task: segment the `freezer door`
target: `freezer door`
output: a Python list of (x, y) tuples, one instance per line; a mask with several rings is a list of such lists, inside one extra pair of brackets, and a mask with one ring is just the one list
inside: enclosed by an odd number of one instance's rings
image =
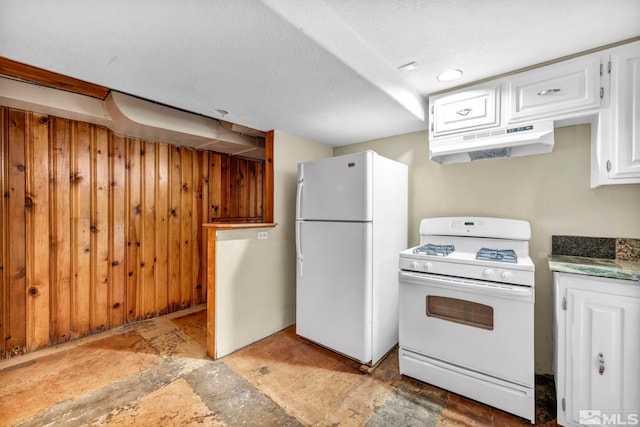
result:
[(297, 265), (296, 330), (297, 334), (338, 352), (353, 358), (363, 363), (368, 363), (372, 357), (371, 292), (372, 288), (371, 265), (372, 256), (371, 245), (372, 223), (354, 223), (297, 221), (298, 260)]
[(313, 162), (298, 164), (297, 204), (296, 219), (322, 220), (355, 221), (372, 221), (372, 178), (374, 153), (370, 151), (359, 153), (318, 160)]

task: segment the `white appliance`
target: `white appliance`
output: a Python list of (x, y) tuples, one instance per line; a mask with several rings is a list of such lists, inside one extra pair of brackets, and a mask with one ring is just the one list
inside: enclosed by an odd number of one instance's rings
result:
[(420, 246), (402, 251), (400, 255), (399, 338), (399, 361), (401, 373), (517, 415), (535, 422), (534, 351), (534, 267), (529, 255), (530, 226), (528, 222), (508, 219), (472, 217), (424, 218), (420, 225)]
[(554, 142), (554, 124), (552, 120), (528, 123), (504, 128), (490, 129), (448, 137), (433, 138), (429, 143), (430, 159), (442, 164), (448, 164), (495, 158), (514, 157), (537, 154), (549, 153), (553, 150)]
[(296, 331), (298, 335), (365, 364), (375, 365), (398, 342), (398, 289), (397, 268), (398, 252), (407, 246), (407, 201), (408, 175), (406, 165), (383, 157), (371, 151), (298, 164), (296, 225), (297, 276), (296, 317)]

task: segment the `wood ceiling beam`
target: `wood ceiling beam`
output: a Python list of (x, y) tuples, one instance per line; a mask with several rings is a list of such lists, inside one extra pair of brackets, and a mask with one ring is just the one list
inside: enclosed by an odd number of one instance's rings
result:
[(104, 100), (110, 91), (109, 88), (97, 85), (32, 66), (17, 62), (0, 55), (0, 74), (18, 78), (27, 81), (71, 92)]

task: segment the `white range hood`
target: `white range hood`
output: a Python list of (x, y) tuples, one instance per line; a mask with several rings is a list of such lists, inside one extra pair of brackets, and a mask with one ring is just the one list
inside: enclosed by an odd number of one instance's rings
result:
[(459, 163), (486, 159), (512, 157), (548, 153), (552, 151), (554, 143), (554, 124), (552, 120), (529, 123), (525, 123), (508, 127), (482, 131), (446, 138), (438, 138), (429, 142), (429, 156), (431, 160), (444, 164)]

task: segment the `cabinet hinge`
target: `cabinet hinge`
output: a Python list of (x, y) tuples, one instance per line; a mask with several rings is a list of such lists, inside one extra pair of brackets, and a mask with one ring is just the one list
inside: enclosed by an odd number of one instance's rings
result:
[(604, 66), (601, 62), (600, 67), (600, 76), (603, 76), (604, 70)]
[(604, 89), (602, 86), (600, 89), (600, 99), (603, 99), (604, 97)]
[(431, 128), (431, 132), (435, 131), (434, 130), (434, 126), (432, 121), (430, 128)]
[(567, 310), (567, 302), (566, 297), (563, 297), (562, 300), (562, 308), (563, 310)]
[(431, 114), (435, 113), (434, 112), (434, 105), (432, 105), (431, 108)]
[(608, 61), (608, 73), (611, 74), (612, 68), (612, 62), (610, 61)]
[(562, 398), (561, 407), (562, 405), (562, 411), (565, 412), (566, 410), (566, 403), (565, 398)]
[(607, 160), (606, 166), (607, 172), (610, 172), (612, 168), (612, 165), (610, 160)]

